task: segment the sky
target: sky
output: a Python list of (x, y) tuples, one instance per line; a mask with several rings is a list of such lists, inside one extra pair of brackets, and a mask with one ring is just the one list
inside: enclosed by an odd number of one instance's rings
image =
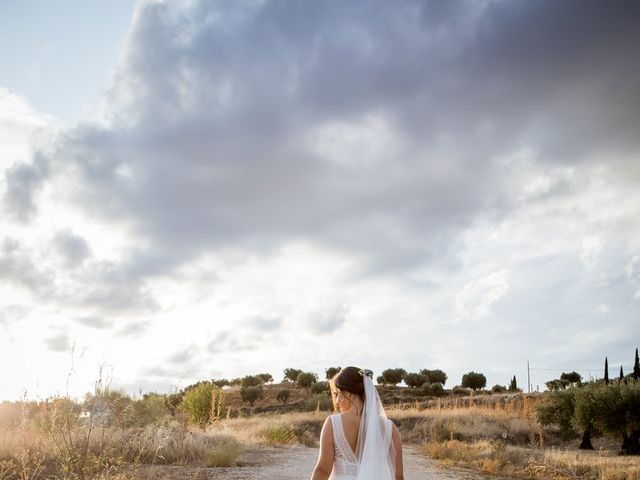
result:
[(317, 1), (295, 0), (188, 1), (40, 2), (33, 1), (0, 3), (0, 313), (0, 400), (42, 399), (52, 395), (83, 396), (99, 379), (130, 394), (174, 391), (197, 381), (267, 372), (279, 380), (287, 367), (323, 374), (327, 367), (354, 365), (373, 370), (439, 368), (448, 373), (451, 388), (469, 371), (485, 373), (488, 385), (508, 385), (513, 375), (527, 389), (527, 361), (533, 390), (573, 369), (587, 378), (602, 377), (605, 356), (613, 374), (630, 371), (640, 339), (640, 35), (639, 2), (485, 0)]

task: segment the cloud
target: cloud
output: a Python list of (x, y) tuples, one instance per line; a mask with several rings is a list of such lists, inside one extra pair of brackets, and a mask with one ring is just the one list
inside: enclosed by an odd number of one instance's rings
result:
[(274, 332), (279, 330), (283, 325), (283, 321), (281, 318), (267, 317), (257, 317), (251, 319), (246, 322), (247, 326), (251, 331), (266, 332)]
[(90, 254), (90, 249), (86, 240), (80, 236), (79, 236), (68, 230), (64, 230), (57, 233), (54, 239), (54, 245), (65, 259), (68, 264), (75, 265), (86, 259)]
[(182, 364), (188, 362), (192, 358), (193, 350), (193, 346), (190, 346), (171, 355), (167, 360), (170, 364)]
[(321, 312), (317, 312), (309, 317), (308, 323), (309, 329), (317, 333), (333, 333), (349, 321), (349, 306), (342, 304), (338, 304), (332, 308)]
[[(336, 340), (329, 353), (314, 360), (346, 364), (353, 351), (337, 337), (366, 332), (366, 342), (391, 361), (380, 345), (392, 338), (433, 338), (444, 324), (448, 328), (444, 344), (433, 347), (433, 359), (464, 367), (451, 351), (483, 354), (477, 338), (518, 346), (524, 336), (540, 354), (572, 356), (562, 335), (535, 329), (562, 319), (573, 329), (575, 318), (595, 328), (602, 319), (599, 304), (617, 313), (619, 304), (631, 305), (617, 322), (626, 333), (640, 293), (636, 259), (640, 253), (640, 178), (637, 94), (640, 72), (635, 60), (640, 34), (634, 23), (640, 5), (625, 1), (615, 9), (596, 1), (406, 1), (401, 7), (377, 0), (331, 1), (303, 4), (296, 1), (236, 2), (140, 2), (99, 121), (83, 120), (3, 164), (1, 183), (7, 230), (0, 256), (0, 278), (4, 284), (26, 289), (48, 306), (67, 311), (83, 325), (113, 330), (120, 341), (158, 331), (154, 316), (189, 318), (209, 327), (200, 354), (222, 358), (278, 345), (303, 354), (320, 349), (329, 337)], [(425, 361), (422, 343), (409, 345), (397, 361), (408, 365)], [(170, 368), (152, 368), (148, 375), (175, 377)], [(388, 318), (402, 318), (397, 332), (388, 333)], [(187, 360), (186, 349), (169, 358), (179, 365)], [(193, 375), (196, 369), (187, 363), (177, 375)], [(192, 341), (171, 330), (183, 346)], [(234, 360), (232, 369), (251, 368)]]
[(121, 337), (135, 337), (140, 336), (144, 333), (149, 330), (150, 326), (148, 321), (133, 321), (116, 331), (116, 336)]
[(38, 292), (46, 288), (50, 283), (34, 264), (31, 259), (29, 253), (17, 239), (6, 237), (2, 242), (0, 249), (0, 277), (4, 282), (8, 282), (24, 288), (33, 292)]
[(69, 335), (65, 332), (61, 332), (51, 337), (45, 339), (45, 343), (47, 347), (50, 351), (57, 352), (68, 352), (71, 348), (71, 343)]
[(215, 354), (220, 353), (231, 353), (247, 351), (258, 349), (264, 337), (259, 333), (248, 332), (246, 333), (235, 333), (228, 330), (223, 330), (214, 335), (214, 337), (207, 343), (206, 352)]
[[(600, 73), (599, 58), (614, 70), (621, 69), (635, 31), (624, 15), (590, 2), (575, 19), (573, 3), (559, 7), (551, 2), (497, 2), (446, 7), (437, 2), (409, 2), (403, 10), (372, 2), (328, 2), (314, 7), (314, 16), (286, 2), (214, 5), (199, 1), (185, 7), (149, 1), (139, 7), (114, 84), (109, 93), (109, 124), (83, 124), (66, 133), (51, 160), (55, 172), (64, 164), (84, 188), (69, 193), (69, 201), (107, 222), (129, 222), (136, 234), (166, 261), (166, 272), (206, 251), (233, 245), (266, 252), (300, 236), (365, 256), (373, 272), (407, 268), (418, 262), (431, 262), (483, 210), (509, 211), (508, 186), (500, 181), (501, 165), (496, 159), (532, 144), (543, 161), (585, 161), (583, 134), (606, 124), (629, 145), (637, 146), (636, 135), (625, 135), (627, 122), (636, 116), (627, 99), (640, 72), (632, 70), (622, 79)], [(10, 183), (17, 191), (15, 213), (31, 211), (31, 192), (48, 169), (17, 166)], [(610, 59), (583, 26), (595, 21), (617, 26), (610, 43), (620, 49), (620, 55)], [(575, 111), (576, 104), (596, 112), (594, 117)], [(547, 22), (550, 7), (556, 11), (554, 23)], [(556, 39), (555, 49), (541, 48)], [(568, 94), (568, 101), (550, 101)], [(619, 95), (608, 94), (614, 84)]]
[(75, 319), (77, 322), (89, 327), (97, 329), (109, 329), (113, 326), (113, 322), (109, 320), (103, 318), (97, 317), (83, 317)]
[(456, 294), (456, 311), (461, 317), (481, 318), (490, 315), (492, 305), (506, 295), (509, 288), (509, 274), (508, 270), (501, 270), (489, 274), (465, 284), (461, 291)]

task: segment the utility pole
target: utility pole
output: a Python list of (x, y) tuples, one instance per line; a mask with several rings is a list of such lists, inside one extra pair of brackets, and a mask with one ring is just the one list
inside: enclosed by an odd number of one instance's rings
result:
[(531, 393), (530, 373), (529, 362), (530, 361), (527, 361), (527, 367), (528, 389), (528, 393)]

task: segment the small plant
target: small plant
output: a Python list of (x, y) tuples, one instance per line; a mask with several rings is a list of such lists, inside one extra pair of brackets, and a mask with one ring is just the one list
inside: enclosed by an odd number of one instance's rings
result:
[(293, 443), (297, 438), (298, 434), (297, 429), (289, 425), (279, 424), (281, 425), (270, 426), (266, 427), (259, 432), (259, 437), (266, 443), (270, 445), (285, 445)]
[(243, 447), (234, 437), (226, 437), (214, 445), (210, 451), (206, 454), (206, 465), (209, 467), (229, 467), (235, 465), (239, 456), (243, 453)]
[(277, 393), (276, 397), (279, 402), (280, 400), (283, 404), (287, 404), (286, 403), (290, 397), (290, 389), (280, 389)]
[(240, 394), (243, 401), (249, 403), (252, 408), (254, 404), (257, 400), (264, 398), (264, 393), (263, 389), (261, 385), (256, 386), (242, 387), (240, 391)]

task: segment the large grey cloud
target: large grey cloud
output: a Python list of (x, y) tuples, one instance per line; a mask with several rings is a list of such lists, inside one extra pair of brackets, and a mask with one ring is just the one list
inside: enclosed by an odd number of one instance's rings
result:
[[(638, 5), (625, 1), (612, 8), (596, 2), (514, 2), (462, 3), (455, 7), (436, 2), (405, 2), (401, 5), (370, 1), (306, 3), (274, 1), (258, 4), (197, 2), (186, 10), (152, 1), (140, 6), (111, 95), (112, 123), (107, 127), (82, 125), (68, 132), (53, 161), (79, 177), (84, 187), (70, 196), (91, 213), (112, 221), (132, 221), (137, 234), (154, 241), (156, 270), (169, 269), (204, 250), (232, 244), (264, 249), (291, 238), (310, 238), (369, 255), (381, 267), (409, 265), (441, 255), (452, 237), (483, 211), (509, 210), (499, 157), (530, 145), (542, 159), (559, 163), (589, 160), (589, 154), (637, 149), (637, 110), (633, 108), (640, 72), (633, 52), (640, 41), (632, 20)], [(308, 138), (328, 125), (366, 126), (367, 119), (378, 114), (394, 138), (395, 150), (379, 159), (359, 158), (357, 150), (343, 163), (310, 147)], [(25, 176), (17, 166), (9, 184), (19, 191), (17, 212), (28, 212), (32, 205), (27, 193), (45, 169), (32, 170)]]
[[(615, 274), (598, 270), (596, 251), (585, 252), (583, 264), (574, 252), (589, 232), (608, 234), (621, 256), (600, 260), (619, 272), (640, 245), (636, 207), (614, 201), (632, 193), (640, 178), (638, 98), (640, 29), (635, 28), (638, 2), (557, 1), (343, 1), (309, 2), (276, 0), (261, 2), (192, 2), (188, 5), (159, 2), (140, 3), (112, 86), (105, 98), (108, 118), (103, 122), (83, 122), (62, 132), (49, 150), (6, 171), (5, 207), (24, 223), (34, 218), (41, 192), (50, 181), (68, 188), (55, 189), (58, 200), (129, 236), (134, 241), (118, 260), (97, 260), (73, 228), (52, 242), (74, 268), (70, 279), (88, 287), (78, 295), (56, 290), (57, 298), (111, 315), (160, 310), (159, 302), (146, 288), (148, 280), (167, 274), (179, 278), (186, 263), (197, 264), (205, 255), (240, 251), (271, 255), (287, 244), (303, 241), (347, 254), (353, 261), (346, 273), (364, 281), (373, 273), (402, 281), (406, 303), (387, 310), (406, 310), (411, 300), (434, 294), (431, 322), (447, 323), (455, 313), (450, 308), (457, 300), (466, 323), (453, 326), (442, 349), (471, 348), (479, 337), (515, 345), (523, 333), (540, 344), (550, 341), (546, 333), (533, 333), (533, 325), (549, 327), (559, 318), (571, 317), (573, 303), (587, 308), (589, 297), (613, 306), (634, 295), (618, 283), (606, 295), (596, 288), (595, 272), (609, 279)], [(269, 307), (241, 326), (257, 335), (222, 330), (208, 345), (211, 355), (250, 350), (289, 326), (288, 310)], [(308, 329), (324, 335), (344, 328), (353, 320), (339, 292), (310, 313)], [(35, 289), (40, 283), (34, 258), (7, 247), (0, 259), (8, 267), (2, 277)], [(463, 258), (474, 246), (473, 229), (484, 227), (477, 249), (488, 258)], [(151, 327), (143, 321), (117, 333), (137, 335)], [(560, 331), (549, 346), (549, 353), (560, 352), (566, 345)], [(404, 314), (408, 333), (426, 313)], [(217, 271), (202, 271), (214, 296)], [(503, 270), (513, 285), (491, 289)], [(624, 332), (637, 306), (619, 315)], [(506, 249), (515, 246), (525, 255), (510, 262)], [(487, 319), (488, 327), (465, 317), (467, 310)], [(597, 328), (604, 318), (591, 316), (585, 322)], [(522, 318), (522, 330), (516, 330), (510, 318)], [(613, 348), (620, 340), (613, 336), (606, 341)], [(495, 232), (497, 248), (486, 240)], [(563, 231), (576, 237), (561, 242)]]

